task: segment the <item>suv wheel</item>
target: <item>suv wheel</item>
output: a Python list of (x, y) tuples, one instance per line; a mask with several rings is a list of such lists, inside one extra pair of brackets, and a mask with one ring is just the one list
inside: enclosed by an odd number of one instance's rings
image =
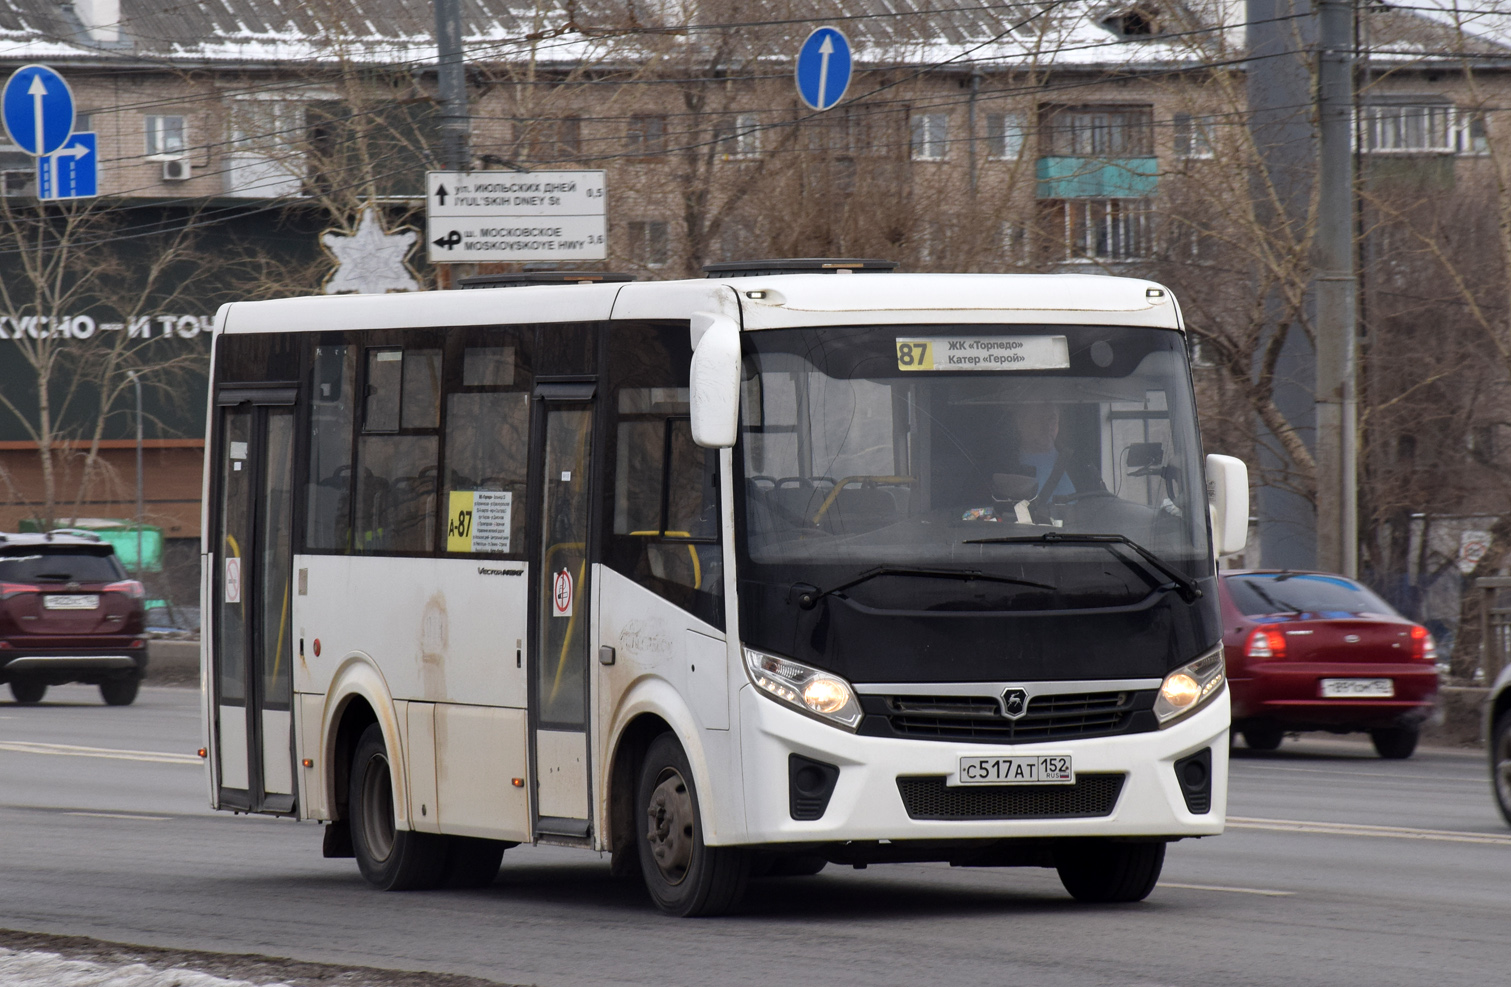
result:
[(123, 679), (112, 679), (101, 682), (99, 686), (104, 702), (111, 706), (124, 706), (131, 705), (137, 696), (140, 684), (140, 678), (134, 677)]
[(1372, 742), (1379, 756), (1386, 759), (1406, 759), (1412, 755), (1418, 743), (1419, 733), (1418, 727), (1413, 725), (1377, 729), (1370, 731)]
[(10, 690), (16, 702), (23, 705), (31, 705), (39, 703), (43, 699), (48, 687), (45, 683), (26, 679), (16, 679), (9, 683)]

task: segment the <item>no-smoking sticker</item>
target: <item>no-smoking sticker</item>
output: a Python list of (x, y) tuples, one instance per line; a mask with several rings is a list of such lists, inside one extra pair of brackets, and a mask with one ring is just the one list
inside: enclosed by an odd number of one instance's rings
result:
[(555, 573), (553, 578), (552, 597), (552, 617), (571, 617), (573, 612), (573, 603), (574, 589), (573, 580), (568, 570), (564, 567), (560, 572)]
[(233, 604), (241, 602), (241, 565), (242, 559), (233, 556), (225, 558), (224, 603)]

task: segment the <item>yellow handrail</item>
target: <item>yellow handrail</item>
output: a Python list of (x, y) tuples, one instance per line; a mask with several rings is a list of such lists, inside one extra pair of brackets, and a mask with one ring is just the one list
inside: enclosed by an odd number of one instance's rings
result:
[(832, 505), (843, 487), (853, 482), (870, 481), (877, 483), (901, 484), (915, 482), (915, 478), (902, 476), (857, 475), (846, 477), (837, 483), (825, 499), (817, 513), (812, 519), (813, 523), (817, 524)]
[[(680, 531), (631, 531), (628, 536), (635, 537), (669, 537), (691, 538), (690, 532)], [(694, 575), (694, 583), (693, 587), (695, 591), (701, 588), (701, 570), (700, 561), (695, 548), (691, 543), (687, 547), (689, 551), (692, 563)]]

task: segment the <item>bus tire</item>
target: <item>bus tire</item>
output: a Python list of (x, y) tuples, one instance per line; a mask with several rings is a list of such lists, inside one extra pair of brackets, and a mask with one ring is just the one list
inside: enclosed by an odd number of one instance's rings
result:
[(47, 684), (36, 680), (23, 678), (10, 680), (9, 687), (12, 695), (16, 703), (23, 705), (33, 705), (41, 702), (46, 693), (48, 688)]
[(643, 760), (636, 792), (636, 827), (641, 872), (652, 900), (664, 913), (684, 917), (720, 915), (732, 910), (743, 896), (749, 878), (751, 862), (749, 854), (742, 848), (708, 846), (704, 843), (697, 793), (687, 755), (673, 734), (665, 732), (650, 743)]
[(514, 844), (488, 839), (458, 836), (447, 836), (445, 870), (443, 881), (444, 887), (460, 889), (476, 889), (490, 886), (497, 877), (504, 851)]
[(99, 688), (104, 702), (111, 706), (127, 706), (132, 704), (137, 696), (140, 685), (140, 678), (134, 675), (128, 678), (120, 679), (109, 679), (100, 683)]
[(436, 887), (443, 880), (446, 860), (446, 842), (438, 835), (397, 829), (394, 809), (393, 774), (381, 728), (378, 724), (370, 724), (363, 733), (356, 747), (350, 774), (348, 808), (353, 851), (363, 878), (381, 890), (409, 890)]
[(1060, 845), (1055, 851), (1055, 866), (1064, 887), (1076, 900), (1088, 903), (1121, 903), (1141, 901), (1151, 893), (1161, 873), (1166, 849), (1166, 843), (1118, 843), (1102, 840), (1075, 840)]

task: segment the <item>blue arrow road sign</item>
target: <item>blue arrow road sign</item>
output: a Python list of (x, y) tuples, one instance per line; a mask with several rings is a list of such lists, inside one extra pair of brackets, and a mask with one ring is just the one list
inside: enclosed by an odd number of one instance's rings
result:
[(806, 105), (815, 110), (827, 110), (839, 102), (848, 87), (852, 72), (851, 48), (844, 34), (833, 27), (819, 27), (811, 33), (800, 48), (795, 65), (796, 84), (800, 97)]
[(98, 194), (98, 169), (97, 134), (90, 132), (74, 133), (65, 146), (49, 155), (38, 158), (37, 186), (39, 199), (49, 200), (92, 197)]
[(74, 100), (68, 85), (58, 73), (46, 66), (29, 65), (16, 70), (8, 80), (0, 96), (0, 109), (3, 113), (3, 122), (12, 142), (24, 152), (37, 156), (48, 154), (64, 146), (73, 130), (74, 120)]

